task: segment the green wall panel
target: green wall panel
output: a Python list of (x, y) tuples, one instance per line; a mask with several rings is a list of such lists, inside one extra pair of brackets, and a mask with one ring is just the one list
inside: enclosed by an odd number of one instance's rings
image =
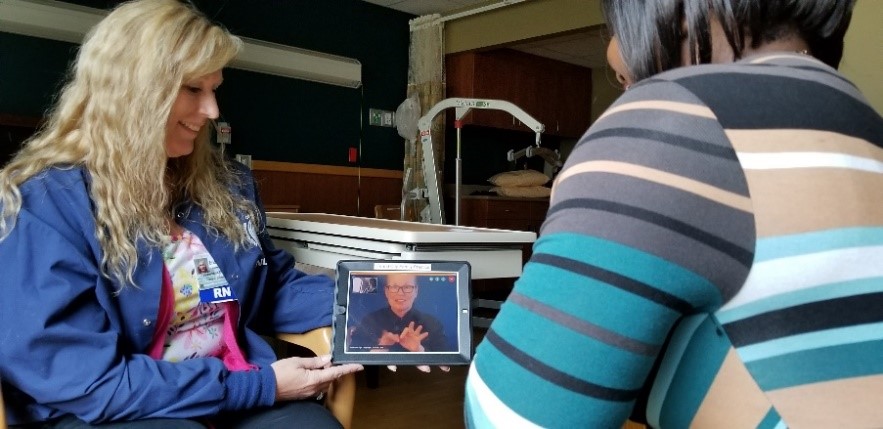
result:
[(42, 116), (62, 84), (68, 65), (74, 58), (78, 45), (69, 43), (35, 38), (0, 32), (0, 113), (7, 113), (25, 116)]
[[(222, 117), (231, 124), (233, 132), (229, 152), (251, 154), (254, 159), (332, 165), (357, 165), (370, 168), (401, 169), (404, 150), (402, 140), (393, 128), (367, 126), (368, 108), (394, 110), (405, 97), (407, 81), (409, 32), (408, 22), (414, 16), (357, 0), (203, 0), (193, 2), (211, 18), (224, 25), (236, 35), (354, 58), (362, 63), (363, 88), (355, 89), (231, 69), (225, 71), (225, 82), (218, 95)], [(0, 32), (0, 113), (39, 116), (48, 108), (53, 95), (60, 85), (68, 64), (74, 57), (77, 45), (4, 33)], [(69, 2), (89, 7), (109, 8), (120, 2), (80, 0)], [(350, 147), (358, 147), (362, 155), (358, 164), (347, 163), (347, 152)]]

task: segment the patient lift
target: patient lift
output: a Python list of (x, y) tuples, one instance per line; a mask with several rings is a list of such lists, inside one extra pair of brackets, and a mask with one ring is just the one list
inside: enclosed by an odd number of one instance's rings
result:
[(455, 108), (455, 119), (454, 126), (457, 132), (456, 149), (455, 180), (455, 193), (454, 198), (455, 208), (454, 225), (460, 225), (460, 204), (462, 164), (461, 153), (461, 132), (462, 124), (461, 119), (472, 109), (483, 109), (502, 110), (510, 113), (535, 132), (536, 136), (535, 144), (536, 148), (531, 147), (531, 155), (535, 154), (540, 155), (539, 149), (552, 159), (551, 153), (557, 153), (544, 148), (540, 148), (540, 140), (541, 134), (544, 130), (544, 125), (516, 105), (508, 101), (488, 99), (449, 98), (439, 102), (418, 120), (419, 135), (422, 143), (424, 176), (427, 189), (427, 193), (430, 223), (443, 225), (444, 221), (443, 201), (441, 197), (441, 191), (438, 179), (440, 166), (437, 165), (432, 147), (432, 139), (430, 130), (432, 119), (443, 110), (450, 108)]

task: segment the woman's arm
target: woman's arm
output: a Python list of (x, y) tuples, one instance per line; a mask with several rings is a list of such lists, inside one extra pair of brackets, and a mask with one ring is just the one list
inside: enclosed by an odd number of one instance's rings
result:
[[(86, 227), (77, 231), (75, 226), (89, 210), (81, 205), (89, 199), (72, 198), (59, 200), (51, 189), (48, 193), (34, 192), (26, 201), (15, 228), (0, 244), (0, 260), (6, 261), (0, 281), (0, 367), (4, 383), (13, 385), (29, 396), (37, 405), (27, 406), (30, 415), (24, 419), (43, 419), (69, 413), (88, 422), (102, 422), (157, 417), (193, 417), (214, 414), (222, 410), (247, 408), (272, 404), (275, 387), (272, 369), (231, 374), (218, 359), (195, 359), (179, 363), (156, 361), (139, 350), (131, 350), (131, 340), (125, 338), (115, 285), (101, 273), (95, 260), (93, 231)], [(154, 321), (156, 305), (144, 303), (144, 321)], [(142, 288), (128, 292), (148, 294), (142, 290), (162, 285), (159, 276), (156, 285), (125, 286)]]
[(254, 202), (259, 212), (258, 239), (267, 262), (267, 276), (264, 280), (271, 301), (268, 305), (268, 311), (272, 316), (271, 324), (275, 333), (302, 333), (317, 328), (331, 325), (334, 295), (334, 280), (325, 275), (309, 275), (295, 268), (295, 258), (285, 250), (276, 248), (266, 229), (266, 216), (252, 172), (236, 162), (235, 167), (242, 183), (241, 191), (243, 196)]
[(685, 314), (713, 309), (742, 284), (750, 264), (754, 242), (753, 216), (741, 167), (713, 113), (691, 94), (673, 83), (661, 82), (641, 85), (627, 92), (581, 139), (556, 180), (549, 212), (525, 270), (478, 348), (467, 383), (467, 420), (470, 427), (620, 427), (627, 417), (672, 326)]

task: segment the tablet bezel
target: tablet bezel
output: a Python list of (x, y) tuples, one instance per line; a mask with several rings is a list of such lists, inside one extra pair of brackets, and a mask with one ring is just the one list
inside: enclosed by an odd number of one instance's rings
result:
[[(338, 262), (337, 267), (333, 329), (332, 363), (357, 363), (373, 365), (466, 365), (470, 363), (473, 353), (471, 315), (471, 265), (465, 261), (411, 260), (346, 260)], [(439, 272), (439, 276), (456, 272), (457, 278), (455, 308), (449, 309), (457, 315), (447, 313), (445, 320), (455, 319), (457, 324), (455, 329), (457, 350), (453, 351), (416, 352), (400, 351), (356, 351), (348, 350), (348, 331), (350, 320), (348, 308), (353, 294), (352, 275), (371, 276), (374, 272), (379, 277), (387, 274), (405, 272), (426, 276)], [(449, 336), (447, 328), (444, 333)]]

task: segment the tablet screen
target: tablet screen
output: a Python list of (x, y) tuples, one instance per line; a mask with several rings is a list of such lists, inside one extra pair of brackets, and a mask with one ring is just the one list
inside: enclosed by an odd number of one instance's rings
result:
[(360, 261), (342, 261), (338, 262), (333, 357), (334, 362), (353, 362), (369, 364), (395, 364), (399, 365), (438, 364), (452, 365), (469, 363), (472, 352), (470, 316), (470, 265), (466, 262), (444, 261), (417, 261), (364, 260)]

